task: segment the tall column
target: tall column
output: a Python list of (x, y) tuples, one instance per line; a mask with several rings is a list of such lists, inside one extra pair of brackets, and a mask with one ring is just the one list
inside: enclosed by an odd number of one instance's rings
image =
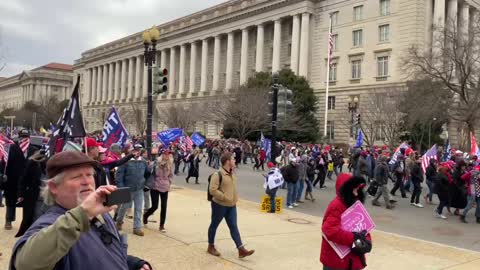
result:
[(196, 80), (196, 76), (197, 56), (197, 46), (196, 41), (194, 41), (191, 43), (191, 47), (190, 66), (190, 70), (189, 93), (194, 93), (196, 89), (195, 90)]
[(97, 77), (97, 67), (94, 67), (90, 70), (92, 70), (92, 79), (91, 88), (90, 103), (92, 103), (96, 101)]
[(103, 102), (107, 100), (107, 95), (108, 91), (107, 86), (108, 88), (108, 64), (104, 64), (106, 65), (103, 65), (103, 81), (102, 88), (101, 101)]
[(137, 56), (136, 59), (135, 78), (135, 93), (134, 97), (136, 98), (140, 98), (141, 96), (141, 77), (140, 79), (142, 67), (141, 64), (141, 56)]
[(180, 47), (180, 58), (179, 77), (179, 93), (184, 94), (185, 92), (185, 68), (186, 62), (185, 64), (186, 58), (186, 44), (182, 44)]
[(134, 89), (133, 90), (134, 84), (134, 66), (133, 59), (135, 58), (129, 58), (128, 61), (128, 86), (126, 96), (127, 99), (133, 98), (134, 97), (133, 93)]
[(463, 34), (462, 35), (461, 37), (463, 41), (464, 40), (467, 38), (468, 38), (469, 24), (469, 17), (470, 7), (468, 3), (464, 2), (463, 2), (461, 6), (459, 24), (459, 33)]
[(264, 25), (261, 24), (257, 26), (257, 30), (256, 59), (256, 72), (260, 72), (263, 71), (264, 51)]
[(305, 77), (306, 79), (308, 76), (309, 59), (310, 51), (310, 14), (308, 13), (303, 13), (302, 16), (301, 34), (300, 49), (300, 53), (299, 70), (298, 74)]
[[(434, 27), (432, 43), (432, 48), (433, 57), (439, 57), (441, 52), (441, 47), (443, 47), (442, 43), (444, 43), (444, 40), (440, 40), (442, 36), (442, 32), (445, 25), (445, 0), (435, 0), (434, 9), (434, 17), (433, 21)], [(436, 61), (437, 63), (436, 64), (440, 65), (442, 61)]]
[(174, 47), (173, 46), (170, 50), (170, 70), (169, 74), (171, 74), (171, 76), (169, 76), (170, 81), (169, 82), (169, 89), (172, 94), (177, 92), (175, 88), (176, 69), (176, 60), (175, 62), (176, 56), (176, 48)]
[(121, 84), (120, 99), (124, 100), (126, 98), (127, 86), (127, 59), (125, 59), (122, 61), (121, 74)]
[(248, 49), (249, 37), (249, 33), (247, 28), (246, 28), (242, 30), (242, 34), (241, 53), (240, 74), (240, 83), (241, 85), (245, 83), (246, 83), (247, 79), (248, 57)]
[(166, 49), (165, 49), (161, 50), (160, 66), (162, 70), (163, 69), (167, 68), (166, 64), (167, 58), (167, 53)]
[(221, 37), (222, 36), (219, 35), (215, 36), (214, 46), (214, 50), (213, 69), (213, 83), (212, 90), (216, 91), (219, 90), (220, 67), (220, 63), (221, 45)]
[(426, 41), (425, 52), (428, 56), (431, 52), (432, 44), (432, 34), (433, 14), (433, 0), (429, 0), (425, 2), (425, 12), (426, 10), (425, 17), (426, 18), (425, 22), (427, 31), (425, 31), (425, 37)]
[(296, 74), (298, 74), (299, 62), (299, 53), (300, 33), (300, 19), (299, 15), (294, 15), (293, 18), (292, 31), (291, 52), (291, 70)]
[(448, 5), (448, 19), (446, 23), (447, 28), (451, 30), (449, 31), (456, 31), (458, 30), (457, 26), (458, 26), (457, 14), (458, 10), (458, 0), (449, 0)]
[(108, 91), (107, 102), (112, 103), (113, 103), (113, 99), (114, 87), (115, 87), (114, 82), (114, 63), (110, 63), (109, 66), (109, 76)]
[[(85, 99), (85, 104), (88, 104), (91, 100), (91, 92), (92, 88), (91, 87), (92, 75), (92, 71), (91, 69), (87, 69), (86, 71), (85, 94), (86, 92)], [(27, 90), (27, 94), (26, 101), (28, 101), (28, 93), (30, 90), (30, 86)]]
[(227, 49), (226, 68), (226, 89), (230, 89), (232, 88), (233, 74), (233, 49), (234, 35), (233, 31), (228, 33), (227, 44)]
[(200, 92), (205, 92), (207, 88), (208, 76), (207, 78), (208, 58), (208, 40), (207, 38), (202, 41), (202, 49), (201, 68), (201, 75)]
[(115, 70), (114, 95), (113, 95), (115, 100), (119, 100), (120, 99), (121, 85), (121, 62), (117, 61), (115, 63)]
[(148, 68), (146, 64), (145, 66), (145, 59), (143, 56), (143, 62), (142, 60), (143, 68), (143, 73), (142, 90), (142, 94), (141, 98), (147, 97), (148, 95)]
[(280, 61), (281, 41), (281, 21), (282, 20), (278, 19), (274, 21), (274, 28), (273, 47), (272, 68), (272, 73), (277, 72), (280, 70)]
[(97, 69), (97, 80), (96, 97), (96, 102), (100, 102), (101, 101), (102, 85), (102, 80), (103, 66), (98, 66)]

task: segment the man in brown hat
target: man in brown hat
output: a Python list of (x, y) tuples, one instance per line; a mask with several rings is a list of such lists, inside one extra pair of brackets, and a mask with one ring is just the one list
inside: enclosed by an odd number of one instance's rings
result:
[(132, 256), (127, 256), (125, 241), (115, 228), (115, 224), (108, 212), (116, 208), (103, 205), (107, 195), (116, 190), (116, 186), (101, 186), (95, 190), (94, 169), (96, 162), (80, 152), (64, 152), (54, 155), (47, 163), (47, 169), (48, 181), (42, 193), (45, 203), (50, 206), (49, 210), (37, 220), (14, 246), (9, 270), (22, 269), (138, 269), (150, 270), (151, 268), (147, 262)]

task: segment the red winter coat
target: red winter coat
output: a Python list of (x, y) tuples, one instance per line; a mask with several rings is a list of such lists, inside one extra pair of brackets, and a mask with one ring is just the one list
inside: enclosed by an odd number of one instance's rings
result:
[[(347, 209), (347, 207), (340, 197), (339, 192), (342, 185), (352, 176), (349, 174), (340, 174), (336, 182), (337, 197), (333, 200), (332, 200), (328, 206), (323, 219), (322, 232), (331, 242), (347, 246), (352, 246), (354, 239), (354, 233), (342, 230), (341, 225), (341, 216)], [(364, 269), (364, 267), (359, 256), (351, 252), (342, 259), (337, 254), (327, 241), (322, 238), (322, 244), (320, 256), (320, 260), (323, 265), (335, 269), (349, 269), (350, 259), (352, 262), (352, 269), (355, 270)], [(368, 234), (367, 239), (371, 240), (370, 234)]]

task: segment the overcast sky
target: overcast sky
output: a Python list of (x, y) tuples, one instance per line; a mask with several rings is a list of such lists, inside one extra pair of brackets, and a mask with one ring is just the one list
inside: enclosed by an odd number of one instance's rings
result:
[(92, 48), (142, 30), (201, 10), (226, 1), (227, 0), (0, 0), (0, 69), (2, 64), (6, 63), (5, 68), (0, 71), (0, 77), (8, 77), (33, 68), (52, 62), (72, 64), (74, 60), (80, 58), (81, 53)]

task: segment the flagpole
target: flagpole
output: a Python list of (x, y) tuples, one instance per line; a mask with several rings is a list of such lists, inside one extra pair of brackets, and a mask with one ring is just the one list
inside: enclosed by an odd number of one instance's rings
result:
[(326, 82), (325, 101), (325, 106), (324, 125), (324, 137), (328, 136), (327, 135), (327, 131), (328, 113), (328, 105), (329, 89), (329, 85), (330, 77), (329, 79), (330, 71), (331, 58), (330, 56), (331, 54), (330, 37), (332, 33), (332, 14), (330, 14), (329, 29), (329, 40), (327, 48), (328, 47), (327, 52), (328, 50), (327, 59), (327, 67)]

